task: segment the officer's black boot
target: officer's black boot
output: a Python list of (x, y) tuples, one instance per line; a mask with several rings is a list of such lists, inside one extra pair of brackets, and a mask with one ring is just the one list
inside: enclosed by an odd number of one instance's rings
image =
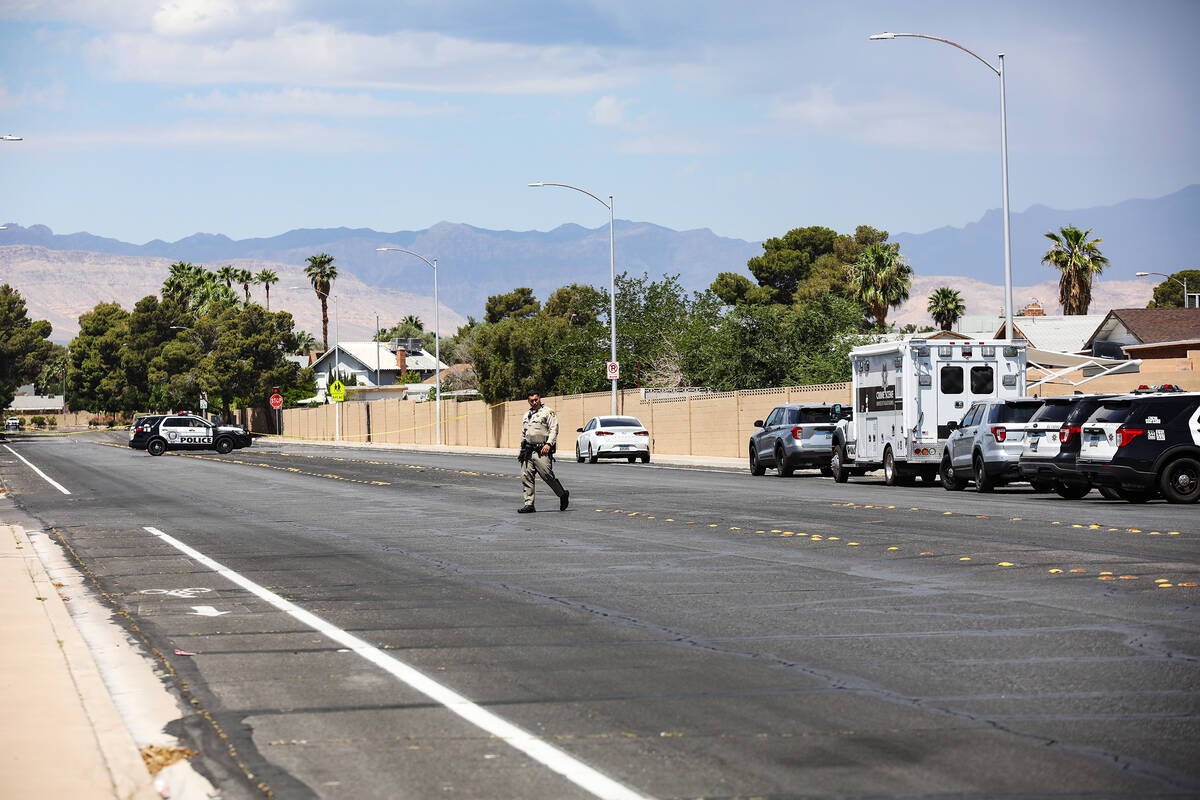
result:
[(569, 498), (570, 492), (564, 489), (562, 493), (559, 498), (560, 500), (560, 511), (564, 511), (568, 508), (569, 502)]
[(520, 508), (517, 513), (522, 513), (520, 514), (529, 513), (534, 513), (537, 511), (533, 505), (527, 505)]

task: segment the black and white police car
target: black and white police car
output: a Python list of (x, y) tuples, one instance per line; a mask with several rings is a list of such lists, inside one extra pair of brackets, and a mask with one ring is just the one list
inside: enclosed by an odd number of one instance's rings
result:
[(252, 444), (252, 436), (239, 425), (215, 425), (197, 416), (185, 414), (148, 416), (138, 419), (131, 428), (129, 447), (146, 451), (156, 457), (171, 449), (212, 450), (222, 454), (229, 453), (234, 449), (247, 447)]
[(1111, 398), (1103, 402), (1082, 425), (1082, 439), (1076, 468), (1092, 485), (1113, 487), (1122, 498), (1132, 502), (1143, 502), (1160, 494), (1172, 503), (1194, 503), (1200, 500), (1200, 392), (1180, 392), (1159, 394), (1129, 395)]

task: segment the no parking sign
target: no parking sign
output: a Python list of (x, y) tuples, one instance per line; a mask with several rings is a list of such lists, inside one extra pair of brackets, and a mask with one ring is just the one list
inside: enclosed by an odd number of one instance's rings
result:
[(612, 380), (620, 379), (619, 378), (620, 369), (619, 362), (611, 361), (606, 363), (606, 375), (607, 379)]

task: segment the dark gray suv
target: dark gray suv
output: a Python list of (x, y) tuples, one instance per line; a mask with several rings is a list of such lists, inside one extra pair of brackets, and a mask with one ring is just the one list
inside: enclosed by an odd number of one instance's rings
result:
[(850, 415), (850, 408), (841, 404), (819, 403), (792, 403), (775, 407), (766, 420), (756, 420), (754, 426), (763, 429), (750, 436), (748, 451), (750, 473), (757, 476), (763, 475), (767, 467), (774, 467), (780, 476), (789, 476), (799, 467), (819, 468), (823, 474), (830, 475), (829, 464), (832, 453), (832, 438), (836, 423)]

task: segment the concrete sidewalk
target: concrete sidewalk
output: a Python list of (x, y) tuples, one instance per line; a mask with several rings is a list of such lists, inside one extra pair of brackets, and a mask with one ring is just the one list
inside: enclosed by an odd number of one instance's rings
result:
[(66, 609), (58, 588), (51, 582), (25, 530), (17, 526), (0, 524), (0, 776), (0, 795), (6, 798), (69, 798), (73, 800), (150, 800), (161, 797), (153, 788), (151, 776), (108, 691), (87, 646)]

